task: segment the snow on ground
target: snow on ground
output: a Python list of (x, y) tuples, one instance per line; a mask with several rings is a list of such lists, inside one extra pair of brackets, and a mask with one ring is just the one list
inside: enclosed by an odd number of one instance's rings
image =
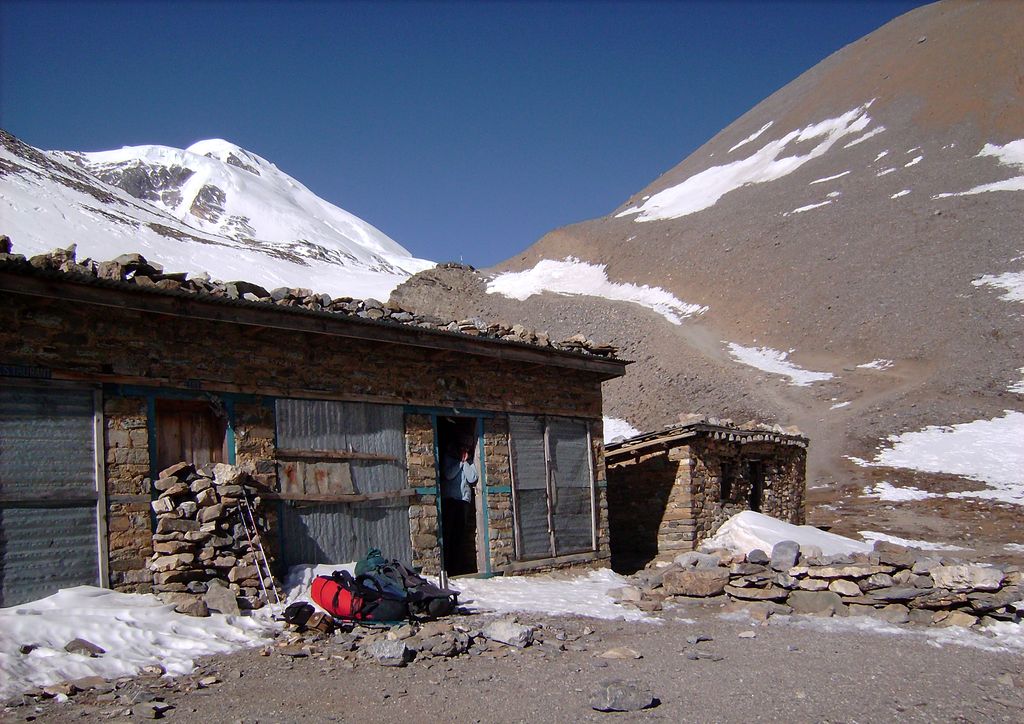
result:
[[(808, 162), (825, 154), (842, 138), (861, 132), (873, 122), (867, 112), (870, 102), (834, 118), (827, 119), (798, 130), (793, 130), (776, 140), (769, 142), (747, 158), (718, 166), (713, 166), (653, 195), (648, 201), (618, 213), (618, 218), (637, 213), (636, 222), (643, 222), (681, 217), (712, 207), (726, 194), (743, 186), (769, 182), (787, 176)], [(816, 145), (804, 154), (783, 155), (789, 145), (817, 139)]]
[[(995, 157), (1001, 165), (1009, 166), (1017, 170), (1024, 172), (1024, 139), (1019, 139), (1000, 146), (995, 144), (987, 143), (977, 155), (977, 157)], [(980, 185), (964, 191), (937, 194), (934, 198), (971, 195), (980, 193), (998, 191), (1019, 191), (1024, 190), (1024, 173), (1001, 181), (999, 181)]]
[(1024, 544), (1011, 543), (1004, 545), (1004, 549), (1011, 552), (1019, 552), (1024, 553)]
[(998, 298), (1008, 301), (1024, 302), (1024, 272), (1007, 272), (999, 275), (985, 275), (971, 282), (973, 286), (990, 286), (1004, 289), (1007, 292)]
[(461, 578), (450, 581), (450, 585), (462, 591), (459, 603), (466, 603), (469, 609), (480, 612), (512, 613), (517, 612), (551, 615), (570, 615), (604, 619), (643, 620), (655, 620), (643, 612), (618, 605), (608, 594), (609, 590), (630, 584), (627, 580), (609, 569), (600, 569), (568, 577), (542, 575), (495, 577), (487, 579)]
[(905, 189), (891, 195), (889, 199), (896, 199), (902, 197), (911, 193), (911, 189)]
[(775, 626), (780, 625), (811, 629), (831, 634), (841, 634), (854, 632), (871, 633), (887, 636), (915, 636), (927, 639), (929, 643), (939, 648), (945, 645), (955, 645), (995, 652), (1009, 652), (1024, 651), (1024, 626), (1008, 622), (997, 622), (985, 627), (982, 632), (956, 626), (943, 628), (927, 627), (910, 627), (895, 625), (874, 617), (858, 616), (824, 618), (811, 616), (776, 616), (769, 618), (769, 625)]
[(885, 480), (872, 486), (866, 486), (862, 493), (864, 497), (873, 497), (885, 502), (906, 502), (922, 500), (931, 498), (942, 497), (941, 495), (916, 488), (911, 486), (905, 487), (896, 487)]
[(758, 130), (753, 133), (730, 148), (727, 153), (730, 153), (747, 144), (755, 140), (759, 137), (773, 125), (773, 121), (769, 121)]
[(746, 554), (757, 548), (769, 553), (776, 543), (786, 540), (796, 541), (802, 546), (816, 546), (826, 555), (832, 555), (868, 551), (872, 549), (871, 544), (855, 540), (824, 531), (809, 525), (796, 526), (753, 511), (743, 511), (733, 516), (721, 526), (716, 534), (704, 542), (701, 547), (705, 549), (723, 548)]
[(790, 377), (790, 384), (796, 386), (807, 386), (815, 382), (828, 380), (834, 377), (832, 373), (811, 371), (803, 369), (788, 361), (787, 357), (792, 350), (785, 352), (765, 347), (746, 347), (733, 343), (727, 343), (730, 352), (735, 359), (742, 363), (770, 373)]
[[(207, 618), (197, 618), (173, 612), (173, 606), (162, 603), (153, 595), (126, 594), (91, 586), (77, 586), (30, 603), (0, 609), (0, 700), (33, 687), (90, 676), (112, 679), (136, 674), (147, 665), (162, 665), (170, 676), (191, 673), (196, 657), (221, 653), (264, 643), (277, 626), (265, 617), (237, 617), (214, 614)], [(75, 638), (82, 638), (104, 649), (106, 653), (93, 658), (66, 652), (63, 647)], [(19, 653), (22, 646), (36, 646), (28, 654)]]
[(521, 300), (546, 291), (563, 295), (597, 296), (611, 300), (629, 302), (651, 309), (677, 326), (687, 317), (706, 312), (708, 307), (684, 302), (662, 288), (628, 283), (616, 283), (609, 280), (606, 271), (606, 265), (588, 263), (573, 257), (568, 257), (561, 261), (543, 259), (531, 269), (519, 272), (509, 272), (498, 275), (488, 283), (487, 292)]
[(923, 160), (923, 156), (920, 155), (915, 157), (910, 161), (903, 165), (907, 168), (911, 167)]
[(857, 368), (870, 369), (875, 369), (881, 371), (891, 368), (894, 363), (892, 360), (884, 359), (876, 359), (870, 362), (857, 365)]
[(882, 170), (876, 173), (876, 177), (881, 177), (889, 174), (895, 171), (895, 168), (890, 167)]
[(833, 175), (811, 181), (808, 185), (818, 184), (841, 178), (851, 173), (852, 172), (848, 170), (843, 172)]
[(878, 126), (861, 136), (854, 139), (843, 146), (844, 150), (850, 148), (870, 139), (886, 130), (886, 127), (882, 126)]
[[(1007, 389), (1012, 392), (1020, 394), (1024, 394), (1024, 378), (1018, 382), (1011, 384)], [(1024, 373), (1024, 367), (1019, 369), (1019, 373)]]
[(828, 200), (803, 206), (792, 210), (792, 211), (783, 213), (783, 216), (787, 216), (793, 214), (803, 213), (807, 211), (822, 207), (832, 203), (832, 200)]
[(632, 426), (628, 421), (618, 418), (604, 417), (603, 422), (604, 440), (605, 444), (621, 439), (626, 439), (638, 435), (641, 431)]
[(927, 550), (961, 551), (969, 549), (958, 546), (913, 539), (907, 539), (883, 533), (870, 531), (858, 531), (862, 538), (866, 541), (873, 544), (876, 541), (888, 542), (906, 547)]
[(989, 488), (984, 490), (948, 493), (948, 497), (989, 499), (1024, 506), (1024, 412), (1005, 410), (1003, 417), (946, 426), (930, 426), (919, 431), (889, 436), (889, 447), (879, 452), (872, 461), (849, 458), (859, 465), (904, 468), (926, 472), (958, 475), (972, 480), (984, 482)]
[(880, 152), (879, 152), (877, 156), (875, 157), (874, 162), (878, 161), (889, 154), (889, 150), (884, 150)]
[(842, 402), (836, 402), (830, 406), (830, 410), (834, 410), (843, 408), (849, 406), (851, 403), (851, 401), (844, 401)]

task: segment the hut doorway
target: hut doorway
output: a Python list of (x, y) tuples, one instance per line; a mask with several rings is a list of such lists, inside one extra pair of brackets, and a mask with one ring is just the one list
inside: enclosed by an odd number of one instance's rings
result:
[(481, 483), (482, 473), (477, 441), (478, 419), (473, 417), (439, 416), (437, 420), (437, 448), (439, 456), (439, 488), (441, 492), (441, 531), (443, 568), (451, 576), (477, 573), (480, 569), (477, 540), (480, 528), (479, 521), (483, 510)]

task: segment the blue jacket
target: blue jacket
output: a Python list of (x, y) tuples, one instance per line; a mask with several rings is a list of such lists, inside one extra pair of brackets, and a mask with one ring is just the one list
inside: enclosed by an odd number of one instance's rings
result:
[(472, 502), (472, 488), (478, 480), (478, 474), (474, 464), (468, 461), (463, 462), (453, 456), (445, 455), (442, 462), (442, 497), (452, 499), (462, 500), (468, 502)]

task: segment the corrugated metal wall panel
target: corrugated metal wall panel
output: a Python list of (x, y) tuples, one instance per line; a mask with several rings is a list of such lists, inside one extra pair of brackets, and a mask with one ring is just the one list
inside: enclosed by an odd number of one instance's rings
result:
[[(48, 595), (63, 587), (85, 584), (99, 585), (93, 407), (93, 390), (63, 386), (11, 386), (0, 387), (0, 493), (20, 501), (16, 506), (0, 506), (0, 606), (12, 606)], [(33, 501), (58, 498), (67, 501), (76, 497), (86, 497), (82, 503), (70, 502), (62, 507), (33, 506)]]
[(544, 440), (544, 419), (532, 416), (510, 415), (509, 419), (513, 469), (516, 489), (516, 505), (515, 516), (520, 535), (519, 558), (541, 558), (552, 556), (548, 518), (547, 473)]
[(386, 557), (398, 559), (407, 563), (412, 560), (412, 555), (407, 504), (403, 501), (385, 504), (377, 503), (340, 504), (294, 507), (284, 503), (281, 527), (285, 565), (332, 563), (343, 563), (361, 559), (370, 547), (380, 548)]
[(549, 421), (549, 443), (552, 455), (552, 473), (555, 487), (554, 520), (556, 555), (593, 550), (593, 523), (588, 439), (586, 423), (580, 421), (552, 417)]
[(353, 483), (358, 493), (372, 493), (401, 490), (406, 486), (406, 473), (404, 431), (404, 410), (399, 406), (315, 400), (281, 399), (276, 402), (277, 418), (277, 446), (285, 449), (353, 451), (394, 457), (396, 462), (353, 460), (350, 464)]
[[(397, 491), (406, 488), (406, 468), (403, 409), (398, 406), (329, 401), (282, 399), (277, 401), (277, 445), (284, 449), (353, 451), (394, 457), (394, 462), (354, 460), (349, 462), (353, 486), (358, 493)], [(331, 504), (295, 507), (284, 503), (281, 520), (283, 553), (286, 565), (305, 563), (340, 563), (356, 560), (364, 556), (369, 546), (380, 548), (387, 557), (411, 562), (412, 556), (407, 500), (394, 502), (373, 502), (350, 504)]]
[(98, 585), (99, 572), (98, 567), (95, 506), (85, 507), (78, 506), (65, 508), (0, 508), (0, 607), (15, 605), (47, 596), (62, 588), (86, 584)]
[(10, 386), (0, 388), (0, 493), (29, 497), (53, 493), (86, 494), (95, 491), (95, 467), (93, 451), (93, 391), (58, 387), (54, 388)]

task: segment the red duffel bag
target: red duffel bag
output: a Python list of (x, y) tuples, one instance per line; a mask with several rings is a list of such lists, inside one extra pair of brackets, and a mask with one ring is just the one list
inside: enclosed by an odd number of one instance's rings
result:
[(367, 585), (363, 580), (370, 581), (365, 576), (355, 579), (347, 570), (334, 571), (332, 576), (318, 576), (313, 580), (311, 588), (311, 599), (335, 618), (351, 620), (398, 621), (408, 617), (408, 606), (404, 600), (397, 600), (381, 590)]

